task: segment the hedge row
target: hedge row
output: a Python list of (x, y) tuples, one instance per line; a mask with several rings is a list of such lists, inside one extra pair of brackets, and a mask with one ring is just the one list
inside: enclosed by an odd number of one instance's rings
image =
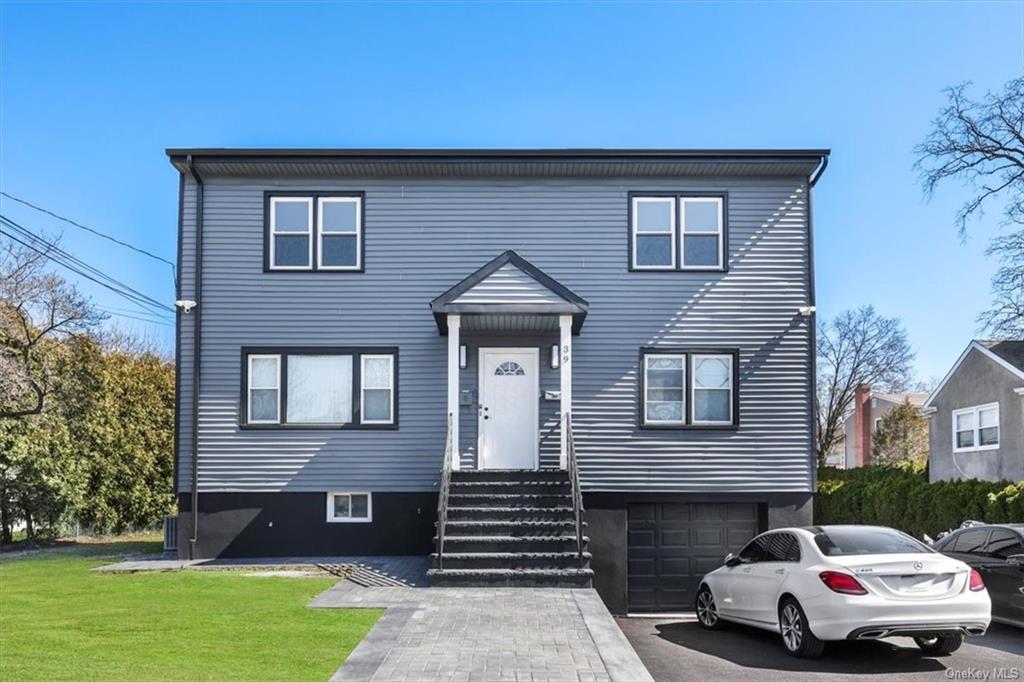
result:
[(968, 519), (993, 523), (1024, 522), (1024, 481), (1018, 483), (965, 480), (928, 483), (926, 471), (919, 469), (888, 467), (866, 467), (850, 470), (824, 468), (819, 471), (819, 485), (814, 507), (815, 523), (820, 524), (852, 523), (891, 526), (920, 538), (925, 534), (935, 537), (940, 532), (955, 528)]

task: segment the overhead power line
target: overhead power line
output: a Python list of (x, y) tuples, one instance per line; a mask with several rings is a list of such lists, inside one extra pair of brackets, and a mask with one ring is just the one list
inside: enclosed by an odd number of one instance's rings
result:
[(12, 195), (4, 191), (0, 191), (0, 195), (4, 196), (14, 201), (67, 223), (136, 252), (169, 265), (172, 271), (172, 278), (177, 287), (177, 275), (175, 263), (151, 252), (114, 237), (99, 230), (92, 228), (21, 198)]
[(101, 286), (110, 290), (141, 308), (148, 313), (155, 311), (162, 312), (174, 312), (173, 308), (145, 294), (83, 261), (17, 223), (0, 214), (0, 223), (10, 228), (6, 230), (0, 229), (0, 234), (4, 234), (16, 242), (42, 255), (57, 264)]

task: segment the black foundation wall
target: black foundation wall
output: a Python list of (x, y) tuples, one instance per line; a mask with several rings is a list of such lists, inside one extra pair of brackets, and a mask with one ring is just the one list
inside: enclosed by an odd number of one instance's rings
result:
[(623, 614), (628, 612), (628, 504), (643, 502), (686, 503), (717, 502), (757, 503), (759, 532), (780, 527), (813, 525), (813, 493), (756, 493), (740, 494), (656, 493), (646, 494), (602, 493), (596, 492), (583, 494), (584, 518), (588, 525), (586, 532), (590, 539), (591, 565), (594, 571), (594, 586), (611, 613)]
[[(433, 493), (372, 493), (372, 523), (336, 523), (326, 521), (326, 493), (203, 493), (199, 494), (198, 541), (194, 558), (217, 558), (366, 555), (426, 555), (431, 552), (437, 508), (437, 495)], [(178, 554), (183, 558), (188, 557), (191, 531), (191, 494), (179, 494)]]

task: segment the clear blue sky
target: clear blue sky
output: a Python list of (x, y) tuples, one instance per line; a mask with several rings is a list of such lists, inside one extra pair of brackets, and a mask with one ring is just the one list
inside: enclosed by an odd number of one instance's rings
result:
[[(824, 316), (866, 303), (904, 320), (916, 351), (920, 377), (942, 376), (976, 331), (975, 317), (989, 301), (988, 278), (996, 265), (983, 257), (984, 244), (999, 227), (994, 211), (973, 227), (966, 246), (958, 240), (952, 219), (966, 192), (952, 185), (927, 204), (915, 180), (912, 147), (925, 135), (949, 85), (973, 79), (979, 94), (1023, 73), (1024, 6), (1022, 2), (750, 4), (177, 4), (6, 3), (0, 3), (0, 175), (4, 190), (174, 259), (177, 179), (162, 150), (171, 146), (572, 147), (831, 147), (834, 157), (815, 197), (818, 306)], [(162, 300), (174, 298), (169, 270), (67, 227), (63, 245), (77, 255)], [(55, 234), (60, 224), (4, 199), (0, 208), (25, 226)], [(130, 307), (93, 287), (86, 287), (105, 307)], [(171, 329), (152, 326), (151, 331), (170, 346)]]

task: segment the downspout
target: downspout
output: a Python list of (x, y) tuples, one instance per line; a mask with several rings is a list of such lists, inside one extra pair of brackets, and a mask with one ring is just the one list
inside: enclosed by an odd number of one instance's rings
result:
[(810, 332), (810, 372), (809, 383), (811, 426), (811, 469), (812, 491), (816, 496), (818, 483), (817, 441), (818, 415), (817, 397), (816, 393), (817, 363), (816, 353), (817, 349), (817, 326), (815, 285), (813, 211), (812, 191), (828, 165), (830, 154), (826, 153), (823, 157), (821, 163), (808, 180), (807, 205), (808, 251), (808, 304), (813, 312), (809, 316)]
[(189, 543), (189, 559), (193, 561), (196, 557), (196, 549), (198, 538), (198, 505), (199, 501), (198, 484), (198, 414), (200, 386), (201, 346), (202, 282), (204, 185), (201, 177), (194, 167), (192, 155), (186, 157), (186, 167), (196, 186), (194, 286), (193, 291), (198, 305), (194, 308), (193, 355), (191, 409), (191, 513), (191, 523)]

